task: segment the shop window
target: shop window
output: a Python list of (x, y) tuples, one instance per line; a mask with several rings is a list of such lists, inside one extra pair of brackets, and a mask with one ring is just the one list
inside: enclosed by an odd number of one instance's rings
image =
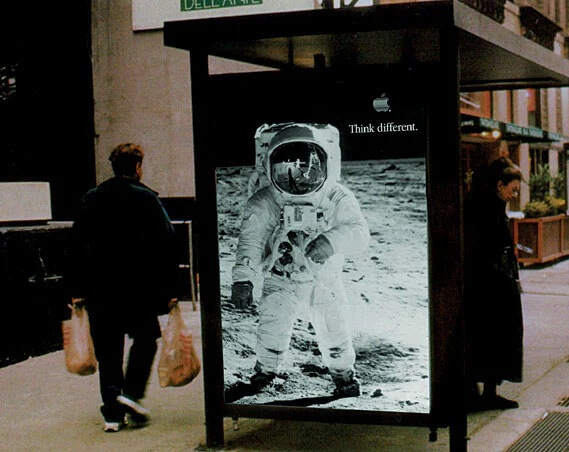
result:
[(29, 166), (27, 163), (27, 154), (17, 151), (17, 145), (21, 140), (18, 131), (22, 128), (18, 124), (18, 120), (20, 116), (16, 95), (16, 77), (18, 65), (15, 63), (11, 64), (0, 64), (0, 123), (2, 127), (0, 135), (0, 181), (14, 181), (23, 179), (25, 175), (25, 168)]
[(528, 89), (526, 91), (528, 114), (528, 125), (535, 127), (541, 127), (541, 108), (540, 93), (539, 89)]
[[(519, 166), (520, 164), (520, 145), (517, 143), (508, 143), (508, 153), (507, 157), (515, 164)], [(509, 211), (522, 211), (521, 204), (521, 200), (519, 195), (514, 200), (510, 201), (509, 206)]]
[(549, 165), (549, 151), (546, 149), (530, 149), (530, 170), (531, 174), (537, 174), (540, 166)]
[(567, 202), (568, 195), (567, 184), (567, 158), (565, 152), (558, 152), (558, 174), (554, 181), (553, 186), (555, 197), (563, 199)]
[(483, 92), (476, 92), (460, 93), (460, 112), (463, 114), (467, 114), (487, 118), (491, 117), (492, 109), (492, 104), (491, 93), (487, 91)]
[(16, 80), (17, 64), (0, 64), (0, 102), (7, 102), (15, 99), (16, 93)]
[(520, 145), (517, 143), (509, 143), (507, 149), (508, 149), (508, 153), (507, 157), (515, 164), (519, 166), (520, 164)]

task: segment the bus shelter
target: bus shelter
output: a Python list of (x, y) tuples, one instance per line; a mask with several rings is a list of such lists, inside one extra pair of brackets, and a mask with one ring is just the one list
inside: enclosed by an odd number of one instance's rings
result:
[[(438, 1), (179, 21), (165, 23), (165, 45), (189, 50), (196, 173), (198, 260), (200, 279), (207, 442), (210, 447), (224, 446), (223, 418), (251, 417), (346, 423), (386, 424), (429, 427), (433, 441), (438, 428), (449, 427), (452, 450), (466, 449), (466, 415), (464, 397), (462, 200), (459, 91), (565, 86), (569, 83), (569, 63), (506, 29), (461, 3)], [(279, 260), (288, 250), (275, 257), (274, 235), (278, 228), (290, 249), (300, 249), (300, 261), (309, 245), (298, 243), (299, 230), (309, 243), (318, 228), (342, 251), (343, 263), (338, 277), (347, 304), (334, 319), (346, 326), (353, 353), (352, 365), (361, 384), (359, 396), (339, 397), (334, 391), (334, 359), (346, 352), (339, 344), (327, 347), (319, 316), (329, 320), (331, 299), (336, 300), (335, 282), (324, 283), (332, 270)], [(333, 234), (354, 224), (328, 218), (318, 193), (338, 183), (347, 188), (368, 232), (343, 236)], [(269, 285), (288, 277), (285, 292), (294, 286), (294, 322), (288, 332), (278, 311), (272, 312), (273, 326), (264, 318), (271, 309)], [(283, 356), (273, 380), (259, 391), (250, 384), (255, 367), (268, 352)], [(251, 271), (253, 304), (237, 310), (232, 287), (244, 268)], [(210, 74), (209, 58), (216, 57), (257, 65), (249, 73)], [(275, 142), (293, 132), (300, 134), (286, 140), (316, 144), (308, 154), (297, 153), (287, 159), (279, 158)], [(284, 337), (285, 346), (266, 343), (276, 330)], [(276, 211), (248, 216), (259, 203)], [(258, 259), (246, 250), (247, 240), (260, 248)], [(296, 289), (311, 286), (304, 302)], [(251, 201), (251, 197), (274, 199), (277, 203)]]

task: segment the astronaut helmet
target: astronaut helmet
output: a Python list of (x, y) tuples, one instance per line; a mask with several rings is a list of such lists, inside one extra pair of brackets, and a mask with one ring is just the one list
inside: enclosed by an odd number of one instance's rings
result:
[(323, 193), (328, 185), (339, 180), (341, 155), (339, 144), (339, 132), (334, 126), (324, 124), (289, 123), (285, 125), (276, 125), (277, 131), (270, 141), (265, 162), (267, 175), (274, 189), (286, 199), (303, 202), (310, 201), (319, 194)]

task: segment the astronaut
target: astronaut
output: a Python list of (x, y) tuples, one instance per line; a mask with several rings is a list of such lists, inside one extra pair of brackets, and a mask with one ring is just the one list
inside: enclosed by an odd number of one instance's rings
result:
[(301, 311), (307, 312), (316, 335), (323, 360), (335, 385), (334, 394), (340, 397), (360, 396), (360, 385), (354, 370), (355, 354), (348, 322), (347, 300), (342, 282), (342, 269), (344, 256), (353, 256), (366, 249), (369, 239), (369, 229), (358, 202), (349, 189), (339, 183), (341, 159), (338, 130), (330, 125), (295, 123), (265, 125), (257, 130), (257, 169), (261, 171), (249, 184), (251, 195), (245, 207), (233, 270), (232, 302), (236, 309), (244, 309), (252, 304), (254, 284), (262, 280), (262, 294), (258, 304), (259, 318), (257, 336), (255, 373), (250, 380), (254, 390), (259, 391), (271, 383), (287, 355), (295, 321)]

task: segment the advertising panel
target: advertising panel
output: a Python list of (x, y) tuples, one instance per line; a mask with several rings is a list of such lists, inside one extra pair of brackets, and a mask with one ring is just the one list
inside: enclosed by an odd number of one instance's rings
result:
[(218, 113), (223, 154), (250, 151), (249, 164), (237, 163), (217, 166), (216, 173), (219, 276), (225, 403), (234, 406), (308, 407), (329, 410), (351, 410), (369, 412), (430, 413), (429, 266), (426, 181), (427, 121), (424, 106), (404, 101), (393, 87), (383, 86), (377, 89), (337, 92), (331, 104), (305, 105), (293, 101), (304, 97), (298, 93), (289, 98), (295, 106), (289, 109), (274, 98), (266, 112), (267, 123), (254, 118), (263, 118), (263, 107), (250, 118), (236, 120), (230, 112)]

